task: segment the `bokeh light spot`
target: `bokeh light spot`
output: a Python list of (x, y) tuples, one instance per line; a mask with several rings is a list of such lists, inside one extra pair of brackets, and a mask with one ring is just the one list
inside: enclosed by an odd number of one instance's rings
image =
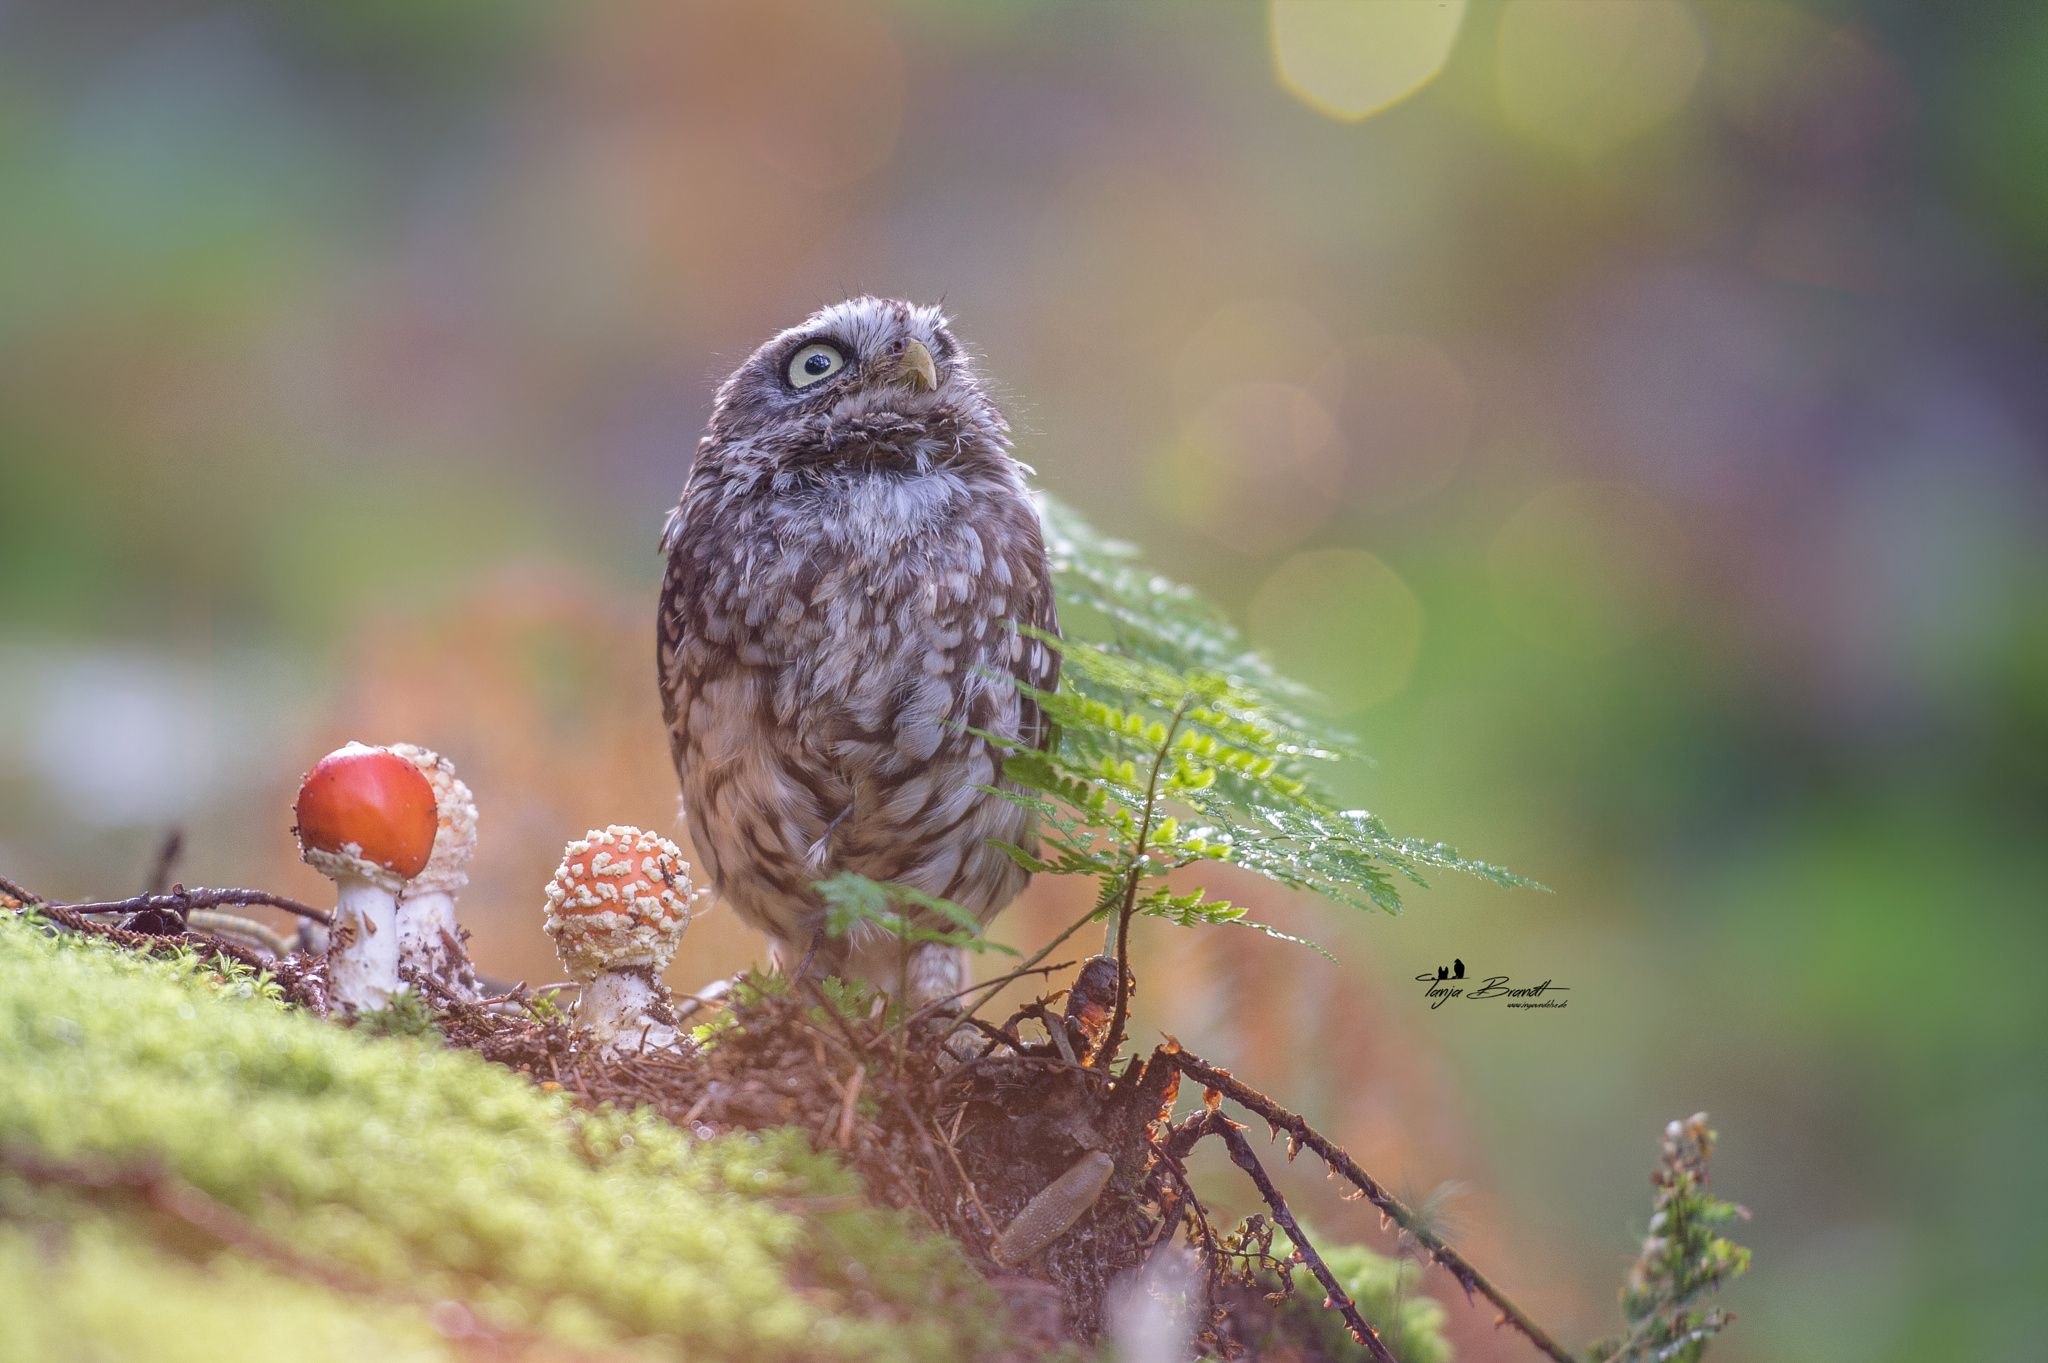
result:
[[(726, 196), (752, 194), (763, 166), (801, 192), (818, 193), (856, 182), (889, 162), (900, 139), (909, 72), (903, 50), (879, 14), (861, 5), (815, 5), (796, 0), (758, 0), (747, 5), (649, 7), (624, 22), (592, 26), (583, 100), (641, 143), (675, 163), (645, 173), (684, 173), (683, 187), (701, 215), (710, 202), (729, 212)], [(701, 181), (706, 169), (733, 176), (712, 195)]]
[(1306, 388), (1327, 402), (1336, 398), (1342, 386), (1345, 357), (1328, 328), (1305, 308), (1289, 299), (1256, 297), (1233, 301), (1219, 309), (1187, 337), (1173, 371), (1176, 395), (1185, 410), (1197, 410), (1207, 404), (1221, 382), (1267, 379)]
[(1700, 78), (1706, 55), (1704, 40), (1690, 9), (1680, 0), (1509, 0), (1499, 19), (1497, 54), (1500, 97), (1509, 122), (1532, 139), (1582, 154), (1598, 154), (1645, 131), (1684, 105)]
[(1392, 699), (1408, 685), (1420, 650), (1424, 612), (1415, 594), (1392, 568), (1374, 555), (1359, 550), (1329, 549), (1303, 552), (1285, 561), (1261, 586), (1248, 609), (1251, 640), (1287, 671), (1315, 689), (1333, 714), (1345, 714)]
[(1546, 488), (1509, 517), (1496, 537), (1488, 558), (1493, 590), (1502, 618), (1515, 633), (1535, 644), (1573, 657), (1609, 655), (1658, 625), (1669, 613), (1679, 586), (1683, 536), (1678, 521), (1662, 503), (1640, 488), (1621, 482), (1569, 482)]
[(1034, 248), (1035, 267), (1030, 273), (1045, 315), (1057, 317), (1064, 330), (1091, 335), (1102, 349), (1066, 348), (1073, 368), (1055, 377), (1072, 383), (1099, 369), (1102, 353), (1138, 354), (1198, 323), (1200, 296), (1186, 281), (1216, 277), (1228, 267), (1211, 236), (1214, 218), (1186, 186), (1144, 164), (1141, 153), (1104, 149), (1100, 162), (1046, 201)]
[(1447, 0), (1443, 3), (1416, 3), (1411, 0), (1341, 3), (1330, 0), (1269, 0), (1269, 33), (1278, 78), (1282, 86), (1319, 112), (1344, 121), (1359, 121), (1388, 108), (1424, 87), (1443, 68), (1460, 28), (1466, 8), (1465, 0)]
[(1311, 393), (1290, 383), (1260, 381), (1223, 384), (1183, 426), (1179, 439), (1164, 452), (1151, 471), (1156, 495), (1186, 523), (1215, 533), (1246, 554), (1297, 543), (1316, 528), (1336, 507), (1344, 474), (1332, 415)]
[(892, 35), (877, 16), (856, 6), (749, 6), (743, 10), (762, 25), (765, 48), (781, 58), (748, 75), (755, 92), (747, 134), (764, 159), (804, 185), (824, 190), (860, 179), (889, 162), (899, 137), (907, 88), (907, 61)]
[(1346, 385), (1346, 415), (1342, 439), (1350, 466), (1352, 489), (1360, 501), (1377, 512), (1407, 506), (1445, 487), (1463, 464), (1471, 438), (1475, 404), (1473, 389), (1460, 365), (1439, 346), (1423, 338), (1393, 335), (1367, 337), (1349, 346)]

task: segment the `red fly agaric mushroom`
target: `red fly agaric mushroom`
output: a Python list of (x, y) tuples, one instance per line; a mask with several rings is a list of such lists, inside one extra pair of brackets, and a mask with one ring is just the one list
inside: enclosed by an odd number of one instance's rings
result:
[(406, 980), (432, 979), (460, 998), (476, 998), (479, 992), (456, 916), (455, 897), (467, 884), (476, 842), (477, 809), (470, 788), (456, 775), (452, 762), (429, 749), (408, 743), (393, 744), (389, 750), (411, 762), (429, 780), (435, 799), (437, 830), (428, 864), (404, 888), (398, 908), (397, 922), (400, 976)]
[(351, 743), (321, 759), (304, 778), (295, 809), (303, 860), (337, 883), (337, 903), (328, 950), (330, 999), (348, 1011), (385, 1008), (399, 991), (396, 907), (399, 888), (428, 865), (438, 826), (432, 785), (413, 763), (387, 749)]
[(546, 931), (554, 940), (563, 963), (582, 986), (575, 1017), (576, 1029), (602, 1048), (623, 1052), (674, 1045), (677, 1035), (672, 1000), (659, 978), (674, 954), (699, 892), (692, 888), (689, 865), (671, 841), (637, 828), (613, 825), (570, 843), (546, 891)]

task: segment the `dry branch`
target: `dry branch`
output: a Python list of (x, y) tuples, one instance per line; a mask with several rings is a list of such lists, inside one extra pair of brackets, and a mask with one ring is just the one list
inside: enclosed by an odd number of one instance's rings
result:
[(1273, 1213), (1275, 1221), (1286, 1231), (1300, 1258), (1327, 1293), (1327, 1305), (1340, 1313), (1355, 1339), (1377, 1363), (1398, 1363), (1372, 1324), (1366, 1321), (1298, 1224), (1285, 1199), (1262, 1166), (1241, 1127), (1214, 1108), (1199, 1111), (1175, 1128), (1168, 1147), (1181, 1158), (1203, 1137), (1213, 1135), (1224, 1141), (1233, 1162), (1249, 1176)]
[(1346, 1152), (1315, 1130), (1304, 1118), (1232, 1077), (1229, 1073), (1170, 1043), (1159, 1051), (1184, 1074), (1263, 1118), (1275, 1132), (1286, 1130), (1293, 1145), (1311, 1149), (1331, 1168), (1351, 1182), (1370, 1202), (1428, 1250), (1433, 1260), (1448, 1270), (1470, 1296), (1477, 1292), (1501, 1312), (1500, 1323), (1512, 1325), (1538, 1349), (1558, 1363), (1578, 1362), (1465, 1258), (1424, 1225), (1418, 1217), (1354, 1162)]

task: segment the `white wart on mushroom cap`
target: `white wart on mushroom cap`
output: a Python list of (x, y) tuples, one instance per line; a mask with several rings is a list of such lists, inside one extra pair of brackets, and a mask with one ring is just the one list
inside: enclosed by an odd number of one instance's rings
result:
[(478, 986), (463, 944), (454, 898), (467, 886), (476, 843), (477, 808), (470, 788), (456, 774), (452, 761), (429, 749), (408, 742), (392, 745), (390, 751), (412, 763), (428, 781), (434, 792), (437, 826), (432, 850), (425, 868), (405, 886), (398, 913), (401, 973), (410, 978), (429, 976), (460, 997), (475, 997)]
[(691, 885), (690, 867), (673, 841), (633, 827), (613, 825), (570, 843), (546, 890), (546, 928), (569, 972), (586, 982), (607, 971), (638, 970), (657, 976), (670, 964), (700, 892)]
[(477, 809), (471, 789), (457, 776), (452, 762), (434, 751), (413, 743), (392, 744), (390, 751), (408, 760), (427, 778), (434, 795), (437, 829), (427, 865), (409, 881), (408, 896), (433, 893), (455, 896), (467, 886), (477, 838)]

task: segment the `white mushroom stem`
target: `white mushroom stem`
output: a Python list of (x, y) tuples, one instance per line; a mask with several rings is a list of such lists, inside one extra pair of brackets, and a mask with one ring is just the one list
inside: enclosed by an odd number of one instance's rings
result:
[(355, 876), (337, 877), (338, 900), (330, 936), (328, 989), (333, 1004), (357, 1012), (387, 1008), (401, 989), (399, 974), (399, 938), (396, 894), (370, 880)]
[(434, 790), (437, 829), (428, 863), (406, 886), (399, 903), (400, 977), (415, 983), (430, 982), (457, 998), (474, 999), (481, 993), (460, 932), (454, 898), (467, 886), (477, 838), (477, 810), (471, 790), (456, 774), (451, 761), (417, 744), (394, 744), (390, 751), (416, 766)]
[(461, 939), (453, 894), (445, 891), (421, 890), (416, 884), (408, 887), (398, 905), (397, 936), (401, 966), (408, 977), (438, 980), (459, 996), (473, 993), (474, 979)]
[(575, 1029), (603, 1049), (624, 1054), (673, 1046), (678, 1038), (677, 1028), (652, 1016), (656, 1012), (668, 1013), (670, 1006), (667, 991), (648, 970), (631, 968), (603, 972), (582, 986), (575, 1014)]

